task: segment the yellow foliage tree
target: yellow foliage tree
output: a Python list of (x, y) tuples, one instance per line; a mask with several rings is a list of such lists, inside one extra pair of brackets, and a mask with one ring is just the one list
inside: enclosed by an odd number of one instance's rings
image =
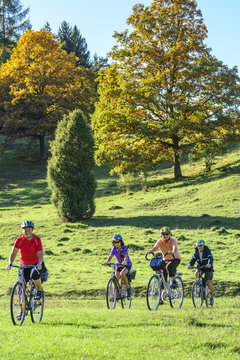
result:
[(61, 119), (63, 115), (71, 112), (75, 109), (81, 109), (87, 116), (92, 109), (95, 98), (94, 81), (92, 73), (88, 70), (82, 67), (76, 66), (77, 59), (72, 53), (70, 54), (63, 50), (60, 43), (56, 40), (55, 36), (48, 31), (43, 30), (36, 32), (28, 30), (19, 40), (9, 61), (1, 66), (0, 71), (0, 130), (2, 134), (13, 137), (37, 136), (40, 140), (41, 157), (45, 157), (45, 152), (44, 139), (45, 135), (53, 133), (59, 120)]
[(195, 0), (156, 0), (146, 7), (141, 4), (134, 6), (132, 15), (128, 18), (127, 22), (131, 27), (131, 33), (127, 30), (121, 33), (114, 33), (117, 43), (110, 54), (114, 62), (108, 69), (102, 70), (98, 88), (100, 95), (92, 121), (97, 146), (96, 159), (98, 164), (108, 163), (111, 167), (113, 172), (122, 173), (126, 171), (139, 171), (157, 166), (167, 159), (174, 163), (174, 179), (181, 178), (181, 154), (189, 152), (198, 143), (210, 143), (212, 139), (224, 137), (226, 133), (233, 139), (235, 135), (239, 134), (240, 124), (238, 112), (240, 87), (240, 81), (236, 68), (230, 69), (220, 61), (212, 56), (204, 41), (207, 36), (207, 30), (200, 11)]

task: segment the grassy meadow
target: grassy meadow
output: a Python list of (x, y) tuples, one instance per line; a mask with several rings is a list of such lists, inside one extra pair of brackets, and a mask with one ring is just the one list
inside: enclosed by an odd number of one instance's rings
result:
[[(239, 207), (240, 201), (240, 151), (239, 147), (219, 158), (211, 173), (205, 175), (203, 162), (182, 165), (183, 180), (177, 182), (173, 181), (173, 168), (158, 169), (148, 174), (146, 186), (140, 177), (134, 177), (119, 186), (117, 177), (110, 177), (106, 168), (95, 168), (98, 187), (96, 195), (96, 211), (92, 219), (77, 223), (62, 223), (50, 201), (50, 194), (46, 180), (46, 164), (33, 158), (19, 157), (13, 150), (3, 153), (0, 158), (0, 274), (1, 278), (0, 295), (0, 359), (70, 359), (107, 358), (116, 359), (123, 355), (125, 359), (148, 359), (155, 357), (166, 359), (203, 359), (206, 355), (210, 359), (238, 359), (240, 351), (239, 339), (240, 271), (239, 259), (240, 221)], [(22, 327), (14, 327), (11, 322), (9, 308), (9, 294), (17, 276), (16, 268), (7, 273), (5, 269), (11, 248), (17, 236), (21, 234), (20, 222), (30, 218), (35, 224), (35, 231), (42, 239), (45, 252), (45, 262), (50, 272), (49, 281), (44, 285), (46, 296), (45, 312), (42, 323), (32, 325), (28, 315)], [(178, 268), (183, 274), (185, 297), (182, 309), (175, 311), (167, 302), (154, 313), (147, 310), (145, 296), (147, 283), (152, 271), (144, 257), (145, 251), (153, 246), (159, 236), (159, 228), (164, 225), (170, 226), (179, 246), (182, 261)], [(104, 268), (101, 264), (107, 257), (111, 249), (111, 238), (114, 233), (121, 233), (129, 251), (137, 276), (133, 283), (134, 297), (131, 310), (122, 310), (119, 305), (114, 311), (107, 310), (104, 297), (106, 285), (111, 272), (111, 268)], [(214, 274), (215, 304), (213, 309), (194, 310), (190, 297), (190, 291), (193, 280), (193, 271), (186, 269), (198, 238), (203, 238), (212, 251), (214, 258)]]

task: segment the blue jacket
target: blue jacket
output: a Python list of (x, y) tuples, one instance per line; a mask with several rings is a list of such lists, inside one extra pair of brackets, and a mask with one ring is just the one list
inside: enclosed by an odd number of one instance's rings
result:
[(210, 249), (205, 245), (203, 250), (202, 261), (200, 260), (199, 251), (197, 247), (196, 247), (193, 255), (189, 263), (189, 264), (192, 268), (197, 260), (198, 266), (200, 266), (209, 264), (212, 266), (208, 269), (205, 269), (205, 271), (214, 271), (213, 268), (213, 257)]

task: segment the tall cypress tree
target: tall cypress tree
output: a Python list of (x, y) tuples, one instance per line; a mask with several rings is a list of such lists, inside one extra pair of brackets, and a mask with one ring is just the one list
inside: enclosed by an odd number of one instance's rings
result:
[(29, 12), (29, 6), (25, 11), (20, 1), (21, 0), (0, 0), (0, 63), (2, 63), (9, 59), (11, 54), (12, 49), (15, 45), (21, 35), (25, 31), (29, 28), (31, 28), (30, 20), (25, 18)]
[(90, 58), (90, 53), (88, 49), (87, 43), (84, 37), (80, 34), (80, 30), (78, 29), (76, 25), (72, 28), (66, 21), (63, 21), (60, 26), (58, 32), (58, 36), (62, 45), (62, 48), (68, 52), (68, 53), (72, 52), (76, 53), (75, 54), (79, 59), (77, 63), (77, 66), (82, 66), (88, 69), (91, 65)]
[(56, 208), (61, 219), (65, 219), (72, 222), (81, 220), (85, 218), (90, 218), (94, 213), (95, 209), (94, 196), (96, 188), (96, 183), (93, 171), (94, 167), (94, 143), (92, 131), (83, 113), (79, 110), (76, 110), (69, 115), (64, 117), (58, 124), (55, 139), (51, 144), (51, 157), (48, 162), (48, 183), (52, 191), (52, 195), (51, 199)]

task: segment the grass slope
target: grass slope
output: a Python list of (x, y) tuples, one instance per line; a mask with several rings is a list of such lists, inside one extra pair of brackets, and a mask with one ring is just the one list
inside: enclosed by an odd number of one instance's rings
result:
[(139, 179), (135, 178), (132, 185), (122, 189), (117, 186), (117, 179), (109, 176), (106, 168), (96, 168), (96, 175), (98, 182), (96, 201), (96, 212), (93, 218), (87, 221), (76, 223), (62, 223), (57, 216), (56, 210), (50, 202), (50, 194), (46, 181), (46, 163), (14, 158), (14, 152), (10, 151), (1, 156), (0, 171), (0, 228), (1, 232), (0, 245), (0, 264), (2, 284), (0, 291), (1, 296), (9, 294), (9, 288), (16, 277), (16, 273), (13, 269), (9, 274), (2, 272), (7, 262), (9, 252), (15, 239), (21, 232), (19, 225), (23, 219), (32, 219), (36, 226), (35, 231), (42, 239), (45, 250), (45, 261), (51, 273), (46, 292), (51, 296), (59, 295), (96, 296), (103, 295), (110, 270), (103, 268), (101, 264), (106, 258), (111, 248), (111, 238), (114, 233), (121, 233), (125, 242), (129, 247), (130, 256), (138, 275), (134, 283), (136, 295), (144, 295), (148, 279), (152, 272), (144, 258), (145, 250), (151, 248), (159, 236), (159, 228), (164, 225), (170, 226), (178, 243), (182, 259), (179, 269), (182, 273), (186, 290), (188, 294), (194, 274), (185, 268), (193, 252), (195, 241), (200, 238), (204, 239), (213, 252), (215, 272), (214, 277), (216, 295), (225, 294), (236, 295), (239, 291), (239, 253), (238, 246), (240, 235), (239, 215), (240, 187), (240, 150), (238, 149), (218, 159), (218, 165), (210, 175), (204, 174), (201, 162), (196, 166), (183, 165), (184, 180), (176, 182), (172, 181), (172, 169), (158, 170), (149, 174), (147, 191), (142, 191)]

